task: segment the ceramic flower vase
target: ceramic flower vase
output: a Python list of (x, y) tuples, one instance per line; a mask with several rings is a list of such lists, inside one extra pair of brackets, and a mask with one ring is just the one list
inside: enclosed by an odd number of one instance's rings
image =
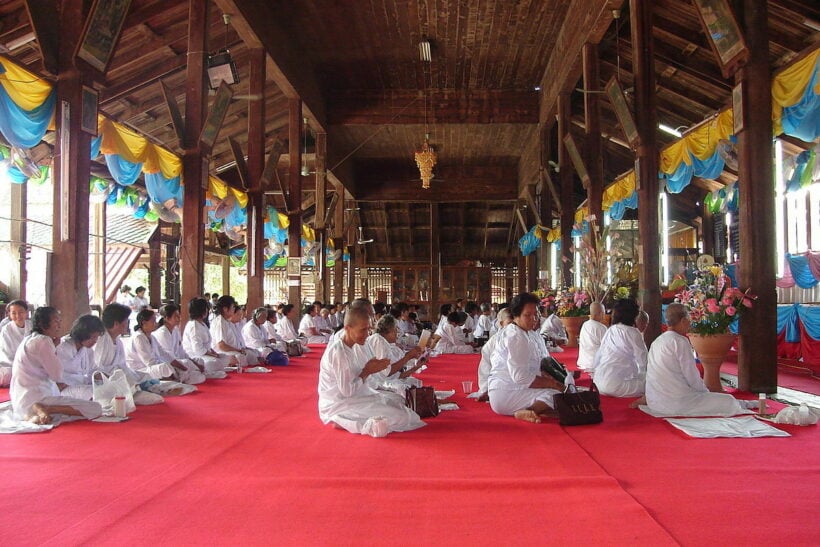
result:
[(704, 382), (707, 388), (713, 392), (723, 392), (722, 386), (720, 380), (720, 369), (725, 358), (735, 339), (735, 335), (730, 333), (710, 335), (704, 335), (689, 333), (689, 338), (704, 369)]
[(572, 347), (570, 348), (578, 347), (578, 338), (581, 327), (584, 321), (588, 320), (588, 316), (579, 316), (575, 317), (560, 317), (568, 336), (568, 341), (565, 347)]

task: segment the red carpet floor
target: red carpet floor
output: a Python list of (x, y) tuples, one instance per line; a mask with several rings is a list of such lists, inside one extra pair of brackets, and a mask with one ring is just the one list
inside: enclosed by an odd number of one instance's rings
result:
[[(0, 456), (4, 494), (0, 500), (0, 545), (218, 544), (290, 545), (409, 544), (678, 544), (693, 545), (723, 543), (816, 544), (819, 537), (817, 489), (820, 482), (817, 428), (788, 428), (794, 436), (786, 439), (694, 440), (661, 421), (627, 408), (627, 401), (604, 399), (605, 423), (582, 428), (562, 428), (555, 423), (529, 424), (494, 415), (487, 405), (455, 396), (462, 409), (443, 413), (422, 430), (373, 439), (322, 426), (315, 410), (319, 350), (267, 375), (247, 374), (205, 384), (195, 395), (168, 400), (164, 405), (140, 408), (123, 424), (72, 423), (45, 434), (0, 436)], [(477, 356), (441, 356), (420, 377), (438, 389), (460, 389), (461, 379), (474, 379)], [(571, 365), (572, 355), (568, 352), (561, 359)]]

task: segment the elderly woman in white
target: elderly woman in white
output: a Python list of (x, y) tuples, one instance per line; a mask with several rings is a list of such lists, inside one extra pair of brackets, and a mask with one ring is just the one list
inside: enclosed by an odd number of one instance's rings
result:
[(52, 307), (41, 307), (34, 312), (32, 331), (23, 341), (14, 358), (10, 397), (15, 418), (39, 424), (50, 424), (56, 415), (76, 416), (91, 419), (99, 417), (102, 412), (100, 405), (95, 402), (61, 395), (61, 390), (65, 388), (62, 363), (57, 357), (54, 340), (60, 336), (61, 326), (60, 312)]
[(14, 300), (7, 305), (6, 310), (8, 320), (0, 329), (0, 387), (10, 386), (12, 366), (16, 352), (23, 340), (31, 331), (31, 322), (28, 318), (28, 304), (22, 300)]
[(553, 407), (553, 397), (565, 387), (552, 378), (541, 373), (540, 366), (541, 360), (548, 355), (544, 340), (536, 329), (538, 324), (538, 298), (530, 293), (522, 293), (513, 298), (509, 306), (512, 322), (496, 335), (500, 337), (492, 356), (492, 366), (488, 382), (488, 391), (491, 408), (498, 414), (513, 416), (517, 419), (537, 423), (541, 422), (542, 417), (550, 414)]
[(593, 302), (590, 306), (590, 313), (589, 320), (584, 322), (581, 328), (579, 336), (579, 348), (577, 361), (577, 365), (580, 369), (585, 370), (591, 368), (603, 338), (608, 328), (603, 323), (605, 311), (604, 305), (598, 302)]
[(461, 312), (451, 312), (447, 318), (447, 324), (438, 328), (436, 334), (439, 338), (434, 348), (438, 354), (469, 354), (475, 352), (475, 347), (469, 344), (463, 340), (463, 332), (461, 328), (463, 325), (463, 317), (467, 316)]
[(222, 354), (212, 349), (212, 342), (209, 329), (205, 322), (210, 310), (208, 302), (202, 298), (194, 298), (189, 303), (188, 307), (189, 321), (185, 326), (182, 338), (182, 347), (186, 354), (195, 360), (201, 360), (207, 376), (213, 377), (225, 375), (224, 367), (237, 363), (236, 359), (229, 355)]
[(310, 305), (305, 307), (303, 310), (303, 315), (300, 321), (298, 330), (299, 334), (307, 339), (307, 343), (312, 344), (326, 344), (329, 340), (329, 335), (320, 331), (316, 324), (316, 318), (317, 314), (315, 306)]
[[(264, 326), (268, 324), (269, 312), (273, 311), (263, 307), (254, 310), (251, 320), (246, 323), (242, 330), (243, 341), (247, 347), (256, 351), (263, 360), (275, 349), (285, 352), (287, 348), (285, 344), (269, 337), (268, 332)], [(275, 322), (275, 311), (273, 317)]]
[[(218, 300), (216, 308), (214, 310), (214, 318), (209, 328), (211, 339), (211, 347), (214, 351), (231, 356), (238, 362), (238, 366), (247, 367), (250, 361), (246, 351), (242, 348), (242, 344), (237, 330), (232, 321), (237, 305), (235, 299), (228, 295), (222, 295)], [(254, 362), (250, 364), (256, 364), (255, 360)]]
[(384, 315), (378, 322), (376, 326), (376, 332), (367, 338), (365, 345), (370, 351), (372, 356), (378, 359), (389, 359), (391, 365), (382, 371), (372, 376), (378, 384), (393, 390), (402, 395), (408, 386), (422, 386), (421, 381), (411, 375), (424, 365), (424, 361), (417, 359), (422, 353), (422, 349), (416, 346), (406, 352), (397, 345), (398, 333), (397, 321), (393, 315)]
[(603, 338), (594, 359), (591, 373), (597, 387), (602, 394), (617, 397), (638, 397), (644, 394), (647, 359), (647, 349), (642, 334), (634, 325), (640, 310), (634, 299), (621, 299), (614, 305), (611, 324)]
[(478, 397), (479, 401), (485, 402), (489, 400), (488, 392), (488, 383), (489, 377), (492, 367), (492, 357), (498, 342), (501, 338), (500, 334), (504, 329), (512, 320), (510, 313), (508, 308), (504, 308), (498, 314), (497, 318), (499, 323), (500, 329), (497, 333), (490, 337), (486, 343), (482, 346), (481, 353), (481, 357), (478, 368)]
[(292, 318), (294, 307), (292, 304), (286, 304), (282, 309), (282, 317), (278, 319), (276, 326), (276, 330), (284, 341), (289, 342), (297, 341), (301, 344), (303, 352), (306, 353), (312, 351), (307, 345), (307, 339), (299, 337), (293, 325)]

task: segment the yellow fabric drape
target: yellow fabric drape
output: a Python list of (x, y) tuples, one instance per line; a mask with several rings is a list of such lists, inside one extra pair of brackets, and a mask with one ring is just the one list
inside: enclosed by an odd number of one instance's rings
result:
[(288, 216), (284, 213), (280, 212), (277, 212), (278, 219), (280, 228), (284, 229), (288, 228), (290, 224), (290, 220)]
[(242, 208), (247, 207), (248, 197), (246, 193), (229, 186), (223, 181), (213, 176), (209, 176), (208, 192), (214, 197), (218, 199), (224, 199), (228, 194), (228, 192), (232, 193), (236, 199), (238, 204)]
[(635, 176), (634, 171), (630, 171), (625, 175), (615, 181), (603, 191), (602, 209), (605, 211), (611, 208), (613, 203), (628, 198), (635, 190)]
[(547, 242), (551, 243), (560, 240), (561, 236), (561, 228), (559, 224), (548, 231), (546, 238)]
[(142, 171), (146, 173), (154, 173), (161, 172), (166, 179), (178, 177), (181, 173), (182, 163), (180, 158), (171, 152), (150, 142), (146, 138), (118, 123), (101, 116), (98, 120), (100, 134), (102, 135), (101, 152), (105, 154), (117, 154), (124, 159), (133, 163), (143, 163)]
[(303, 223), (302, 228), (302, 235), (304, 239), (308, 242), (315, 242), (315, 233), (313, 229), (309, 226)]
[[(775, 135), (782, 133), (782, 108), (795, 105), (802, 98), (820, 57), (820, 49), (817, 49), (805, 58), (793, 64), (774, 77), (772, 84), (772, 117)], [(820, 81), (818, 81), (813, 90), (815, 94), (820, 94)]]
[(0, 83), (15, 104), (26, 111), (30, 111), (42, 105), (47, 99), (53, 88), (52, 84), (6, 58), (0, 57), (0, 61), (6, 73), (0, 74)]

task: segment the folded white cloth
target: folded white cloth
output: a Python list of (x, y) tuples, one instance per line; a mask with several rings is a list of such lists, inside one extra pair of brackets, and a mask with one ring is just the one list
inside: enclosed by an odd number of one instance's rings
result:
[(36, 433), (49, 431), (60, 424), (85, 418), (81, 416), (75, 416), (55, 415), (51, 424), (44, 425), (40, 425), (24, 420), (20, 420), (14, 417), (11, 401), (0, 403), (0, 434), (29, 433)]
[(436, 398), (439, 399), (445, 399), (451, 397), (455, 394), (455, 390), (450, 390), (446, 391), (435, 391)]
[(788, 437), (790, 434), (758, 420), (751, 416), (743, 416), (731, 418), (686, 418), (680, 419), (666, 418), (667, 422), (690, 436), (698, 438), (720, 438), (724, 437), (735, 438), (778, 437)]
[[(640, 405), (638, 408), (642, 411), (651, 416), (660, 418), (679, 417), (705, 417), (701, 414), (668, 414), (654, 410), (645, 405)], [(738, 415), (751, 414), (755, 414), (752, 410), (742, 410)]]
[(262, 366), (257, 366), (253, 367), (249, 367), (244, 370), (244, 372), (251, 373), (269, 373), (272, 371)]
[(449, 410), (459, 410), (459, 406), (455, 403), (439, 403), (438, 407), (440, 411)]

